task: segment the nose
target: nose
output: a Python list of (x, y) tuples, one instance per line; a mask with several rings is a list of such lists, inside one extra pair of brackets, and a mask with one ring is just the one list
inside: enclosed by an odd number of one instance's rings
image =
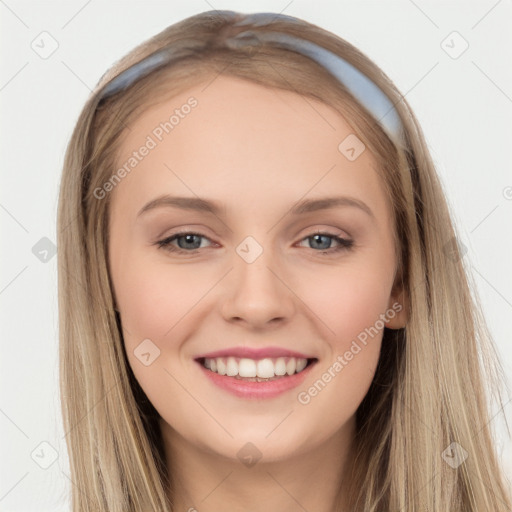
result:
[(265, 250), (253, 263), (248, 263), (237, 255), (234, 259), (234, 268), (226, 278), (222, 308), (222, 314), (225, 320), (232, 323), (245, 324), (248, 328), (259, 329), (285, 323), (291, 319), (295, 311), (295, 295), (287, 282), (286, 273), (281, 266), (277, 265), (270, 250)]

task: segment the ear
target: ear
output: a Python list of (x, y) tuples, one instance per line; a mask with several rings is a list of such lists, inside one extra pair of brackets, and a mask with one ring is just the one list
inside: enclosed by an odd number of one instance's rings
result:
[(386, 315), (385, 327), (389, 329), (398, 329), (403, 328), (406, 326), (408, 315), (408, 302), (406, 294), (403, 288), (396, 288), (394, 287), (389, 300)]

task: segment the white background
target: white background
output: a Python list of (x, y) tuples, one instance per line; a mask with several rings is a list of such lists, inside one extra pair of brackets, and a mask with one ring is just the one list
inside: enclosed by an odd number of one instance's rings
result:
[[(512, 371), (512, 257), (512, 120), (512, 5), (510, 0), (452, 1), (288, 1), (128, 1), (80, 0), (47, 2), (0, 0), (1, 32), (1, 164), (0, 219), (1, 229), (0, 304), (2, 319), (0, 374), (0, 510), (5, 511), (69, 511), (68, 495), (71, 484), (59, 406), (56, 256), (43, 263), (31, 252), (34, 245), (45, 236), (55, 243), (58, 187), (65, 148), (78, 115), (91, 90), (107, 68), (138, 43), (187, 16), (213, 9), (229, 9), (244, 12), (281, 12), (307, 20), (345, 38), (373, 59), (397, 85), (419, 118), (446, 191), (460, 234), (460, 241), (469, 249), (464, 257), (471, 269), (509, 382)], [(498, 448), (512, 479), (512, 453), (500, 414), (492, 422), (500, 434)], [(455, 30), (469, 43), (469, 48), (456, 59), (451, 58), (440, 44)], [(57, 51), (44, 60), (30, 46), (46, 30), (58, 43)], [(51, 447), (39, 443), (48, 442), (56, 451), (59, 459), (46, 470), (35, 463), (51, 456)], [(510, 420), (512, 404), (506, 396), (505, 412)], [(457, 49), (461, 41), (449, 43)]]

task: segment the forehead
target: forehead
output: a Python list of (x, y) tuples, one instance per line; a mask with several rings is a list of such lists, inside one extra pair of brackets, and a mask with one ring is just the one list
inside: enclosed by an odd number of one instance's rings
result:
[[(376, 160), (367, 149), (354, 159), (347, 158), (345, 141), (349, 141), (359, 154), (362, 146), (347, 120), (332, 108), (318, 100), (288, 91), (267, 87), (242, 79), (220, 75), (211, 81), (198, 85), (148, 108), (131, 124), (118, 153), (118, 167), (124, 166), (130, 171), (113, 192), (114, 196), (131, 197), (140, 206), (139, 198), (149, 199), (166, 192), (177, 192), (224, 199), (237, 198), (241, 204), (269, 201), (296, 201), (307, 195), (341, 192), (374, 196), (372, 201), (385, 202), (378, 177)], [(139, 150), (147, 147), (142, 158)]]

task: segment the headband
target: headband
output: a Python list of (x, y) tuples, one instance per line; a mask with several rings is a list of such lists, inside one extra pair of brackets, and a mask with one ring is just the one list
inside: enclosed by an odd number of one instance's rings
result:
[[(369, 78), (354, 66), (336, 54), (310, 41), (284, 33), (276, 32), (256, 32), (248, 30), (239, 33), (227, 39), (225, 43), (229, 48), (237, 48), (249, 45), (253, 46), (264, 42), (299, 53), (313, 60), (322, 66), (334, 76), (369, 112), (393, 141), (402, 138), (402, 124), (399, 116), (390, 98)], [(111, 80), (100, 92), (100, 101), (130, 86), (138, 80), (175, 59), (190, 55), (190, 49), (166, 47), (153, 53), (125, 70)], [(256, 26), (264, 25), (277, 18), (298, 23), (299, 19), (289, 16), (272, 13), (256, 13), (247, 16), (233, 26), (239, 26), (249, 24)], [(220, 14), (227, 14), (233, 16), (239, 14), (232, 11), (220, 11)]]

